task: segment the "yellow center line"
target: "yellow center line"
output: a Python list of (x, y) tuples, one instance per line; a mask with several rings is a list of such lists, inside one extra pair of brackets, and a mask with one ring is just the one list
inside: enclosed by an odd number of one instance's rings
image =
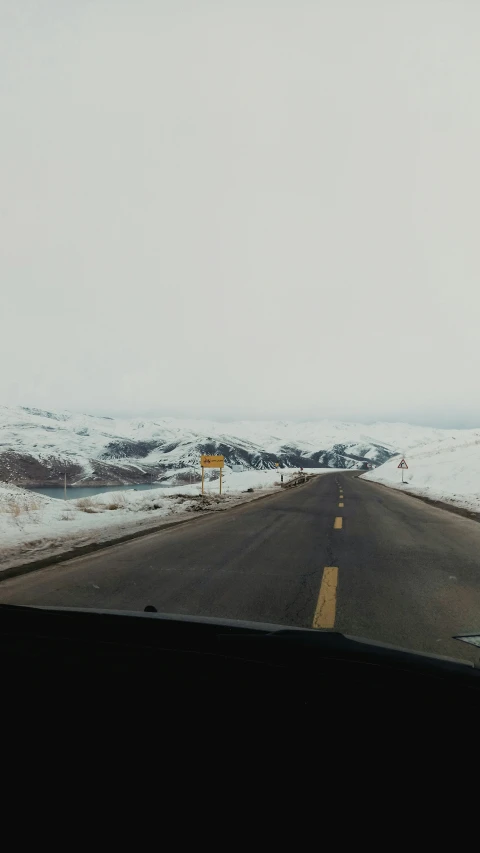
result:
[(343, 522), (343, 518), (341, 517), (336, 517), (334, 523), (334, 529), (342, 529)]
[(338, 567), (325, 567), (323, 573), (321, 586), (312, 625), (313, 628), (333, 628), (335, 622), (336, 600), (338, 577)]
[(343, 508), (344, 507), (344, 503), (343, 502), (339, 502), (338, 506), (339, 508)]

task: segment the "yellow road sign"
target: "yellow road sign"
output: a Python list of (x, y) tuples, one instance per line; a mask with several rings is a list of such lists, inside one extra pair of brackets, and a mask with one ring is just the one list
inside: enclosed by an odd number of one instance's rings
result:
[(220, 469), (224, 467), (224, 455), (214, 455), (202, 454), (201, 457), (201, 467), (204, 468), (220, 468)]

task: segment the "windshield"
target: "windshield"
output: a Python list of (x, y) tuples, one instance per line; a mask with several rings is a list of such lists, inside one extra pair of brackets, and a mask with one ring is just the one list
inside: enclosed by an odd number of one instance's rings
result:
[(479, 5), (466, 0), (405, 2), (216, 2), (128, 0), (81, 4), (20, 0), (3, 8), (0, 36), (0, 154), (3, 208), (0, 260), (3, 284), (0, 392), (0, 603), (144, 611), (250, 621), (340, 632), (420, 651), (478, 660), (478, 648), (453, 641), (455, 634), (480, 633), (480, 434), (478, 318), (480, 314), (478, 235), (480, 88)]

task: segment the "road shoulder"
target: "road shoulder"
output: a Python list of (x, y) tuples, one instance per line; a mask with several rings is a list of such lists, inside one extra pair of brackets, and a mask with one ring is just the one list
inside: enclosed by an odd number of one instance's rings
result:
[(402, 494), (407, 495), (439, 509), (445, 510), (449, 512), (475, 521), (480, 522), (480, 514), (467, 508), (458, 506), (444, 501), (433, 499), (423, 495), (399, 487), (376, 481), (363, 479), (362, 475), (358, 475), (357, 478), (360, 482), (387, 489), (391, 492), (398, 494)]
[[(51, 552), (42, 558), (8, 566), (0, 570), (0, 582), (54, 565), (65, 562), (100, 551), (175, 527), (180, 527), (202, 522), (222, 514), (227, 514), (263, 500), (288, 494), (290, 490), (272, 489), (260, 495), (252, 495), (231, 503), (225, 508), (207, 511), (194, 517), (183, 516), (177, 519), (150, 526), (143, 527), (120, 536), (95, 541), (57, 552), (52, 548)], [(316, 478), (312, 477), (295, 488), (304, 488)]]

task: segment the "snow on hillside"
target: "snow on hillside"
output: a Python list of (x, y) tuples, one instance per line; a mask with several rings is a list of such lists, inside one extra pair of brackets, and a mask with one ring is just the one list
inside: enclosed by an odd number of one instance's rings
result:
[(395, 453), (457, 435), (462, 436), (463, 432), (399, 424), (377, 423), (368, 425), (324, 420), (315, 422), (252, 421), (220, 422), (168, 418), (146, 419), (118, 419), (18, 407), (0, 407), (0, 480), (23, 485), (47, 485), (60, 483), (66, 470), (68, 483), (73, 485), (139, 483), (168, 479), (174, 474), (178, 483), (188, 483), (192, 469), (199, 473), (199, 457), (202, 452), (224, 454), (228, 466), (243, 469), (273, 469), (277, 460), (285, 467), (365, 467), (369, 460), (379, 465)]
[(175, 472), (177, 483), (188, 482), (192, 468), (198, 473), (200, 453), (222, 453), (228, 466), (243, 469), (273, 469), (277, 460), (283, 467), (357, 467), (369, 459), (381, 463), (395, 451), (394, 445), (384, 444), (373, 433), (381, 435), (382, 429), (372, 428), (372, 436), (364, 435), (365, 426), (322, 421), (317, 423), (253, 422), (220, 423), (170, 418), (160, 418), (153, 420), (104, 418), (67, 412), (49, 412), (38, 409), (0, 407), (0, 480), (23, 485), (41, 485), (58, 484), (66, 471), (68, 483), (73, 485), (139, 483), (168, 478)]
[(480, 513), (480, 430), (466, 430), (449, 433), (449, 437), (417, 446), (405, 452), (406, 461), (409, 467), (404, 473), (405, 485), (401, 485), (401, 471), (398, 467), (400, 456), (391, 459), (376, 469), (362, 476), (362, 478), (391, 486), (433, 499), (447, 502)]
[(368, 425), (328, 421), (306, 422), (260, 421), (217, 422), (168, 418), (127, 420), (25, 408), (0, 407), (0, 480), (21, 485), (45, 485), (61, 483), (65, 474), (70, 485), (172, 482), (182, 486), (199, 475), (199, 459), (202, 452), (224, 454), (228, 470), (273, 470), (277, 461), (284, 467), (361, 468), (371, 462), (379, 466), (395, 454), (452, 441), (465, 442), (476, 435), (476, 430), (444, 430), (399, 423), (377, 423)]

